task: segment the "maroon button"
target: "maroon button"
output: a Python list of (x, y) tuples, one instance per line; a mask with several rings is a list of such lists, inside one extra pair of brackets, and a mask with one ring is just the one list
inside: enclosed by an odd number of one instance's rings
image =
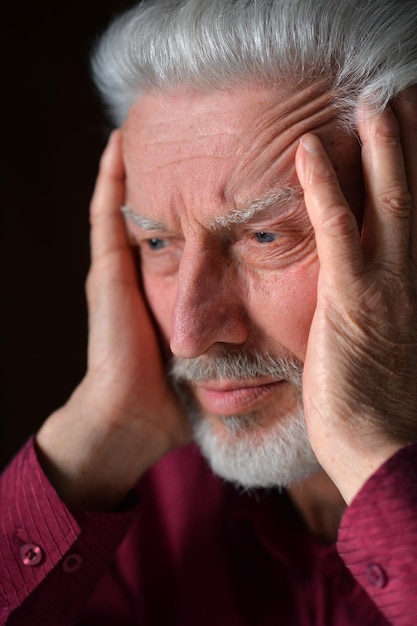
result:
[(387, 577), (385, 572), (381, 566), (375, 563), (372, 563), (367, 566), (366, 571), (366, 575), (369, 583), (378, 588), (382, 588), (386, 586), (387, 582)]
[(40, 547), (34, 544), (24, 544), (20, 549), (20, 553), (21, 559), (24, 565), (30, 566), (32, 567), (37, 565), (42, 562), (43, 557), (43, 553)]
[(62, 568), (64, 572), (68, 573), (72, 573), (77, 571), (81, 567), (83, 560), (81, 556), (77, 554), (70, 554), (65, 557), (62, 563)]

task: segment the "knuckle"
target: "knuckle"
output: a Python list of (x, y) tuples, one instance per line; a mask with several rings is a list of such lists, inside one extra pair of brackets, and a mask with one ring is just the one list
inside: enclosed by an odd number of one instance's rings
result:
[(322, 223), (322, 228), (326, 230), (331, 235), (345, 237), (350, 237), (358, 234), (358, 230), (356, 222), (353, 215), (351, 213), (344, 210), (342, 211), (339, 206), (335, 206), (327, 208), (327, 214)]
[(417, 297), (415, 289), (410, 287), (404, 290), (404, 296), (401, 303), (401, 310), (402, 314), (406, 321), (408, 330), (410, 329), (410, 321), (415, 327), (417, 320)]
[(103, 211), (101, 206), (98, 205), (101, 204), (97, 201), (92, 202), (92, 203), (90, 207), (90, 211), (89, 215), (90, 225), (93, 229), (97, 227), (98, 224), (102, 222), (105, 216), (103, 215)]
[(382, 212), (391, 215), (389, 216), (408, 217), (412, 204), (412, 200), (411, 195), (408, 190), (404, 187), (402, 182), (402, 184), (385, 191), (380, 195), (379, 202), (379, 207)]
[(311, 172), (310, 183), (311, 185), (315, 185), (318, 187), (321, 185), (323, 185), (325, 189), (329, 187), (333, 188), (338, 185), (335, 171), (331, 168), (324, 166), (318, 166)]
[(99, 212), (95, 202), (93, 202), (90, 206), (89, 216), (90, 226), (94, 226), (97, 220), (97, 219)]
[(395, 117), (392, 113), (385, 112), (384, 115), (379, 116), (375, 129), (375, 133), (376, 139), (388, 146), (397, 145), (400, 141), (400, 132), (399, 125)]

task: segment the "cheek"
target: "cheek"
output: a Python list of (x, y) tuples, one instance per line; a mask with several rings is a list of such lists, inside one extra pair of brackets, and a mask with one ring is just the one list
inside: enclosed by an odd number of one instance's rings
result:
[(151, 311), (159, 329), (165, 344), (169, 346), (171, 321), (173, 308), (175, 304), (177, 287), (177, 282), (175, 278), (171, 278), (168, 280), (159, 278), (154, 275), (149, 275), (143, 272), (142, 280), (145, 297)]
[(273, 351), (278, 351), (283, 348), (304, 361), (310, 328), (316, 305), (318, 272), (319, 266), (317, 258), (306, 264), (297, 264), (286, 271), (275, 274), (268, 274), (251, 281), (249, 289), (251, 306), (250, 317), (260, 332), (265, 344), (262, 348)]
[[(256, 340), (260, 342), (257, 348), (278, 352), (283, 348), (302, 360), (304, 360), (309, 332), (316, 305), (317, 278), (319, 265), (315, 256), (313, 260), (293, 266), (284, 272), (254, 272), (250, 275), (246, 274), (242, 284), (242, 300), (252, 327), (256, 329)], [(170, 341), (172, 312), (175, 305), (177, 288), (177, 279), (173, 278), (168, 281), (143, 272), (143, 286), (146, 299), (164, 341), (168, 346)]]

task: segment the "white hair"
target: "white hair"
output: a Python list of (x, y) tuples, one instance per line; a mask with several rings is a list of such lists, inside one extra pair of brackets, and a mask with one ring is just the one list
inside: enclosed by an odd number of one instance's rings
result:
[(119, 125), (124, 121), (130, 107), (142, 93), (182, 86), (198, 89), (226, 88), (255, 81), (267, 84), (289, 86), (293, 88), (324, 79), (327, 89), (333, 94), (342, 118), (351, 121), (358, 98), (362, 97), (381, 109), (406, 87), (417, 83), (417, 0), (151, 0), (142, 2), (116, 19), (96, 46), (92, 61), (93, 74), (114, 122)]
[(299, 408), (294, 413), (290, 413), (277, 420), (265, 432), (251, 422), (250, 416), (230, 416), (224, 419), (225, 428), (230, 432), (219, 435), (208, 419), (191, 412), (190, 416), (193, 427), (194, 438), (214, 473), (228, 481), (247, 489), (260, 487), (267, 488), (274, 487), (287, 488), (300, 482), (321, 468), (309, 442), (303, 409)]

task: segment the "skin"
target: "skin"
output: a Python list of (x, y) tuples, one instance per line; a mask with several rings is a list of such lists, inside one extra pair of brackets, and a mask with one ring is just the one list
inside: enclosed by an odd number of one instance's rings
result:
[[(160, 223), (160, 228), (145, 230), (128, 221), (132, 242), (139, 247), (145, 296), (165, 342), (176, 357), (213, 356), (225, 348), (288, 355), (304, 360), (310, 327), (316, 304), (316, 286), (319, 267), (312, 228), (301, 196), (272, 206), (245, 223), (212, 228), (214, 221), (265, 195), (265, 191), (299, 186), (293, 160), (300, 135), (306, 129), (317, 129), (342, 175), (344, 188), (350, 192), (352, 202), (359, 209), (362, 198), (361, 174), (356, 140), (336, 132), (330, 100), (318, 87), (291, 96), (257, 86), (228, 92), (213, 92), (206, 94), (175, 92), (166, 96), (146, 95), (131, 110), (123, 130), (123, 147), (126, 172), (126, 204), (146, 219)], [(204, 414), (226, 438), (227, 432), (216, 416), (255, 410), (264, 434), (267, 427), (286, 413), (296, 409), (295, 393), (290, 383), (263, 379), (240, 381), (213, 381), (194, 386), (193, 390)], [(270, 232), (276, 239), (270, 243), (258, 243), (256, 233)], [(148, 244), (151, 237), (160, 242), (161, 249), (153, 251)]]
[[(90, 319), (88, 373), (66, 405), (50, 417), (37, 435), (38, 451), (47, 473), (63, 498), (71, 507), (107, 510), (117, 507), (145, 470), (172, 449), (190, 441), (187, 419), (165, 380), (166, 347), (181, 358), (214, 353), (221, 348), (251, 347), (292, 354), (304, 361), (303, 398), (310, 441), (325, 473), (294, 491), (294, 497), (310, 522), (318, 483), (322, 494), (331, 485), (335, 496), (325, 499), (327, 507), (340, 508), (339, 491), (348, 504), (372, 473), (399, 448), (416, 436), (417, 392), (413, 374), (416, 366), (415, 255), (415, 220), (413, 216), (417, 194), (417, 98), (414, 88), (398, 99), (394, 110), (378, 114), (363, 107), (357, 126), (363, 147), (361, 156), (357, 143), (337, 130), (330, 99), (317, 85), (294, 96), (253, 86), (245, 89), (199, 94), (180, 91), (163, 96), (147, 95), (133, 107), (122, 132), (115, 131), (103, 156), (91, 209), (92, 233), (92, 264), (87, 285)], [(213, 219), (271, 189), (302, 185), (305, 200), (288, 207), (287, 225), (274, 215), (231, 232), (210, 229)], [(119, 208), (123, 203), (164, 225), (162, 231), (150, 236), (170, 240), (169, 261), (158, 264), (145, 246), (149, 233), (129, 224), (127, 233)], [(294, 404), (294, 394), (287, 383), (279, 383), (260, 398), (264, 428)], [(276, 231), (286, 231), (274, 253), (261, 252), (269, 244), (254, 242), (252, 233)], [(215, 420), (217, 403), (231, 391), (222, 387), (213, 406), (203, 388), (195, 392), (209, 419)], [(132, 239), (142, 250), (143, 295), (138, 287)], [(236, 404), (238, 392), (250, 403), (250, 398), (234, 386), (230, 402)], [(363, 220), (362, 236), (356, 225)]]

